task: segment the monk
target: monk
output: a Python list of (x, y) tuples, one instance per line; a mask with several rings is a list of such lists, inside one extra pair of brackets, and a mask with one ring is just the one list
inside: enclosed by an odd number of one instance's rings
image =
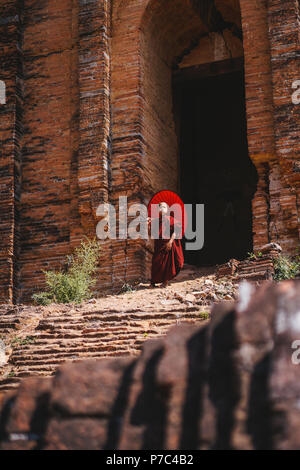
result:
[[(183, 252), (180, 239), (176, 238), (176, 235), (180, 237), (182, 228), (181, 223), (176, 221), (173, 216), (168, 214), (169, 208), (165, 202), (161, 202), (159, 205), (159, 239), (155, 239), (154, 246), (154, 252), (152, 260), (151, 279), (151, 286), (154, 287), (156, 283), (162, 283), (162, 287), (167, 287), (169, 281), (175, 277), (179, 273), (183, 266), (184, 262)], [(163, 236), (168, 236), (168, 223), (170, 226), (169, 236), (172, 238), (163, 238)], [(152, 220), (148, 219), (150, 225)]]

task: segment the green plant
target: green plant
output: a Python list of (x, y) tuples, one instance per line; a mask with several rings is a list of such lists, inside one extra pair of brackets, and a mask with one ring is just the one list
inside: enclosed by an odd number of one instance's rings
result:
[(133, 292), (136, 290), (129, 284), (125, 283), (125, 285), (124, 283), (119, 293)]
[(15, 372), (14, 371), (10, 371), (12, 372), (8, 372), (10, 373), (6, 376), (9, 378), (11, 378), (15, 376)]
[(294, 257), (295, 261), (300, 262), (300, 249), (299, 246), (296, 250), (295, 255)]
[(282, 280), (293, 279), (299, 274), (300, 270), (300, 260), (298, 256), (294, 257), (284, 256), (286, 255), (281, 255), (273, 260), (274, 268), (275, 272), (274, 279), (278, 281)]
[(248, 259), (250, 260), (260, 258), (264, 255), (263, 254), (262, 252), (253, 253), (255, 252), (248, 252)]
[(204, 320), (205, 320), (209, 319), (209, 313), (207, 312), (200, 312), (200, 318)]
[(91, 297), (91, 289), (94, 285), (96, 281), (94, 277), (96, 272), (99, 258), (99, 246), (96, 239), (92, 240), (87, 239), (82, 241), (79, 247), (75, 249), (74, 254), (67, 257), (67, 272), (46, 271), (44, 272), (46, 279), (47, 291), (32, 295), (34, 301), (41, 305), (48, 305), (53, 302), (58, 303), (71, 303), (69, 302), (79, 303)]
[(32, 298), (37, 304), (45, 306), (49, 305), (53, 302), (53, 298), (51, 293), (49, 292), (42, 292), (34, 294), (33, 294)]
[(16, 337), (12, 339), (11, 344), (12, 347), (18, 345), (24, 345), (31, 344), (35, 342), (36, 338), (32, 336), (27, 336), (24, 338)]
[(248, 259), (252, 260), (250, 259), (256, 259), (256, 256), (254, 252), (248, 252)]

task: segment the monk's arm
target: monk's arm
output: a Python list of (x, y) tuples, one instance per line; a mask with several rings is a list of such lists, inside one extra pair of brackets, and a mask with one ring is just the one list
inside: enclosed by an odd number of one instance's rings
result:
[(173, 242), (176, 236), (175, 231), (174, 231), (169, 241), (167, 242), (166, 247), (167, 251), (170, 251), (172, 247)]

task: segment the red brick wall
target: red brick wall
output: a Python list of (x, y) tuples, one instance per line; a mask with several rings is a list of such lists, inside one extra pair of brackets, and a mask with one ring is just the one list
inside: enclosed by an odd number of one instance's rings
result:
[(196, 14), (190, 3), (179, 0), (174, 1), (168, 0), (163, 3), (159, 2), (148, 2), (141, 28), (141, 43), (140, 48), (142, 75), (141, 92), (144, 99), (143, 120), (144, 134), (146, 146), (144, 158), (146, 184), (149, 188), (150, 194), (163, 189), (179, 190), (179, 181), (178, 140), (175, 130), (172, 89), (172, 73), (173, 67), (183, 55), (187, 55), (191, 45), (195, 43), (208, 29)]
[(258, 173), (258, 182), (257, 191), (252, 202), (254, 248), (257, 249), (270, 241), (268, 221), (270, 206), (269, 181), (269, 172), (270, 162), (275, 159), (273, 110), (270, 53), (270, 48), (268, 36), (267, 11), (265, 0), (251, 1), (243, 0), (241, 4), (241, 10), (243, 25), (243, 37), (245, 64), (246, 107), (247, 113), (248, 138), (249, 154), (255, 165)]
[[(78, 207), (80, 215), (80, 220), (78, 224), (74, 225), (72, 235), (72, 245), (76, 244), (83, 233), (91, 237), (96, 237), (96, 211), (99, 204), (109, 200), (109, 191), (111, 140), (110, 79), (110, 46), (109, 41), (111, 34), (111, 7), (110, 0), (79, 0), (79, 24), (78, 37), (79, 41), (78, 54), (79, 106), (79, 150), (78, 154), (76, 188), (78, 189)], [(100, 269), (98, 287), (111, 286), (111, 262), (110, 243), (104, 243)], [(75, 115), (74, 122), (78, 123)], [(73, 209), (76, 210), (76, 203)]]
[(14, 0), (8, 1), (0, 1), (0, 79), (5, 82), (6, 90), (6, 104), (0, 105), (0, 134), (1, 138), (0, 157), (0, 302), (12, 301), (14, 293), (15, 269), (19, 248), (19, 229), (20, 171), (22, 124), (23, 86), (22, 26), (22, 2)]
[[(16, 77), (20, 54), (16, 46), (18, 39), (18, 22), (16, 18), (16, 2), (3, 2), (3, 21), (1, 41), (5, 46), (7, 59), (3, 55), (1, 77), (8, 87), (9, 103), (0, 110), (6, 117), (5, 131), (1, 136), (3, 155), (3, 187), (6, 198), (2, 198), (3, 246), (1, 253), (3, 262), (0, 298), (12, 300), (13, 274), (15, 278), (16, 296), (19, 300), (29, 299), (32, 291), (42, 288), (44, 284), (43, 269), (63, 267), (65, 257), (85, 234), (95, 236), (95, 210), (100, 201), (108, 200), (108, 155), (110, 124), (109, 93), (109, 70), (110, 2), (99, 0), (87, 2), (72, 0), (60, 1), (46, 0), (42, 1), (26, 0), (20, 9), (24, 18), (22, 51), (24, 58), (25, 97), (23, 107), (24, 135), (22, 141), (22, 185), (20, 215), (20, 243), (15, 239), (17, 232), (16, 216), (18, 195), (13, 186), (19, 169), (17, 165), (19, 144), (17, 137), (19, 117), (16, 113), (17, 99)], [(20, 251), (14, 267), (14, 252)], [(102, 280), (105, 275), (105, 263), (103, 263)]]
[[(178, 46), (187, 47), (183, 40), (190, 40), (201, 32), (201, 25), (193, 32), (194, 24), (190, 19), (186, 21), (189, 11), (189, 2), (168, 2), (148, 1), (117, 4), (113, 18), (116, 33), (113, 39), (118, 45), (118, 52), (116, 57), (113, 50), (112, 60), (120, 64), (120, 58), (124, 57), (124, 68), (116, 71), (118, 80), (113, 86), (113, 94), (117, 95), (122, 88), (122, 108), (125, 113), (127, 97), (130, 93), (129, 107), (135, 111), (136, 117), (133, 126), (127, 119), (126, 124), (126, 136), (123, 140), (122, 155), (126, 155), (133, 141), (132, 131), (137, 121), (142, 123), (143, 134), (145, 142), (138, 155), (140, 165), (144, 166), (144, 179), (140, 186), (144, 188), (144, 194), (165, 186), (172, 185), (175, 181), (176, 166), (172, 169), (176, 155), (176, 142), (173, 138), (173, 127), (170, 92), (170, 71), (169, 66), (176, 55), (180, 57)], [(286, 188), (286, 179), (290, 178), (286, 169), (277, 172), (280, 159), (277, 141), (278, 132), (285, 135), (285, 131), (281, 130), (281, 123), (274, 113), (274, 89), (272, 46), (270, 26), (270, 13), (264, 0), (251, 1), (244, 0), (240, 2), (243, 34), (249, 154), (257, 169), (259, 179), (256, 193), (253, 199), (253, 225), (254, 249), (258, 250), (264, 244), (270, 241), (276, 241), (282, 244), (286, 252), (294, 253), (294, 249), (299, 243), (299, 222), (296, 222), (296, 201), (291, 184)], [(235, 19), (237, 2), (218, 0), (216, 4), (227, 21)], [(300, 27), (295, 15), (295, 8), (288, 8), (289, 12), (294, 14), (290, 18), (289, 28), (294, 29), (294, 37), (288, 36), (294, 50), (299, 50), (295, 31)], [(136, 79), (135, 84), (122, 82), (122, 73), (132, 70)], [(286, 14), (278, 1), (277, 6), (280, 13), (277, 17), (282, 29), (285, 27)], [(293, 68), (293, 58), (283, 59), (285, 69)], [(140, 41), (136, 39), (139, 17), (142, 17)], [(295, 124), (290, 116), (288, 126), (293, 136)], [(113, 122), (113, 134), (119, 130), (118, 122)], [(124, 170), (129, 164), (129, 160), (122, 161)], [(294, 172), (289, 172), (293, 179), (299, 181)], [(288, 148), (294, 147), (294, 143), (290, 138)], [(281, 41), (284, 41), (284, 32), (279, 34)], [(130, 184), (130, 179), (126, 178), (127, 188)], [(278, 191), (282, 194), (279, 204)], [(184, 29), (188, 23), (188, 32)], [(294, 108), (292, 115), (298, 112)]]
[[(8, 103), (0, 106), (1, 120), (0, 126), (1, 150), (0, 173), (1, 208), (0, 275), (0, 301), (29, 298), (33, 290), (41, 289), (43, 281), (42, 269), (62, 267), (65, 257), (85, 234), (94, 236), (97, 220), (95, 212), (99, 203), (105, 201), (117, 202), (119, 195), (127, 195), (129, 203), (136, 201), (147, 202), (152, 192), (165, 187), (176, 189), (178, 182), (178, 152), (174, 121), (171, 87), (171, 67), (187, 56), (199, 38), (208, 31), (207, 26), (195, 12), (201, 4), (196, 0), (115, 0), (111, 6), (110, 0), (64, 0), (28, 0), (22, 1), (0, 0), (0, 42), (3, 49), (0, 59), (0, 79), (5, 80), (8, 91)], [(268, 241), (279, 241), (287, 252), (292, 252), (299, 243), (299, 106), (291, 103), (292, 82), (299, 79), (299, 14), (296, 0), (269, 0), (240, 0), (240, 11), (238, 0), (214, 0), (225, 21), (242, 23), (243, 34), (249, 153), (256, 166), (259, 178), (257, 190), (253, 200), (253, 229), (255, 250)], [(97, 290), (146, 276), (151, 254), (141, 241), (114, 240), (103, 242)], [(21, 83), (24, 73), (24, 103)]]
[(24, 100), (24, 129), (22, 161), (21, 230), (21, 245), (19, 279), (19, 296), (29, 290), (42, 287), (44, 281), (42, 271), (50, 267), (59, 267), (63, 258), (70, 250), (70, 235), (73, 226), (81, 227), (77, 213), (71, 209), (74, 205), (75, 161), (78, 150), (78, 122), (75, 122), (78, 111), (77, 46), (78, 28), (77, 29), (78, 13), (75, 1), (69, 0), (63, 2), (26, 0), (24, 6), (24, 38), (23, 42), (25, 95)]
[[(144, 169), (145, 143), (143, 121), (144, 98), (141, 92), (142, 75), (141, 62), (141, 55), (139, 54), (140, 34), (139, 26), (144, 8), (143, 2), (127, 1), (114, 1), (112, 9), (111, 73), (112, 149), (111, 168), (112, 175), (111, 184), (111, 201), (117, 205), (119, 196), (126, 195), (130, 204), (136, 201), (143, 201), (145, 196), (144, 185)], [(121, 285), (125, 282), (144, 276), (145, 267), (145, 254), (140, 241), (124, 240), (113, 240), (110, 247), (111, 251), (111, 263), (112, 283)]]
[[(278, 0), (269, 0), (268, 7), (269, 38), (271, 48), (274, 118), (275, 143), (277, 162), (274, 170), (280, 177), (280, 185), (276, 184), (272, 197), (274, 210), (271, 211), (271, 220), (273, 224), (273, 232), (279, 232), (279, 240), (285, 251), (293, 252), (299, 245), (300, 221), (300, 169), (299, 165), (300, 153), (300, 106), (292, 103), (293, 82), (300, 79), (300, 39), (299, 6), (298, 0), (286, 0), (282, 2)], [(274, 240), (277, 233), (273, 233)]]

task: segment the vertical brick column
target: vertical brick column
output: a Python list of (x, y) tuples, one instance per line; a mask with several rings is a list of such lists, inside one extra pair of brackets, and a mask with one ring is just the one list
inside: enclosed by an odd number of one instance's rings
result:
[(300, 232), (300, 148), (300, 104), (294, 104), (292, 100), (293, 88), (293, 83), (300, 79), (300, 39), (299, 0), (269, 0), (268, 5), (269, 37), (271, 48), (271, 57), (273, 88), (274, 118), (275, 139), (276, 153), (279, 161), (280, 179), (280, 186), (277, 196), (278, 200), (277, 204), (278, 210), (279, 239), (285, 251), (292, 253), (299, 244)]
[(32, 300), (31, 296), (34, 291), (44, 290), (45, 281), (44, 270), (59, 269), (64, 266), (66, 255), (71, 252), (70, 240), (72, 231), (80, 225), (78, 213), (78, 203), (73, 194), (79, 190), (73, 186), (77, 175), (78, 138), (78, 111), (79, 105), (78, 92), (78, 29), (77, 25), (78, 13), (78, 0), (65, 0), (61, 2), (47, 0), (40, 2), (33, 0), (24, 0), (24, 39), (23, 43), (24, 61), (24, 129), (22, 156), (22, 185), (20, 227), (21, 239), (21, 247), (19, 267), (19, 301)]
[[(142, 88), (143, 73), (141, 63), (140, 27), (142, 16), (148, 2), (147, 0), (122, 2), (117, 0), (113, 4), (112, 65), (112, 160), (111, 164), (112, 174), (112, 186), (111, 199), (117, 209), (119, 196), (128, 196), (128, 205), (143, 201), (145, 144), (145, 137), (143, 115), (145, 103)], [(145, 276), (144, 251), (144, 243), (140, 240), (111, 240), (112, 284), (119, 285)]]
[(19, 248), (18, 222), (20, 191), (20, 165), (21, 153), (20, 149), (22, 133), (22, 108), (23, 104), (22, 59), (22, 2), (14, 0), (8, 1), (0, 0), (0, 79), (5, 83), (6, 93), (6, 103), (0, 105), (0, 225), (0, 302), (13, 302), (14, 292), (15, 269)]
[[(109, 200), (111, 133), (110, 110), (110, 46), (111, 24), (111, 0), (79, 0), (79, 48), (78, 52), (79, 70), (79, 145), (77, 181), (78, 185), (78, 199), (81, 228), (84, 234), (92, 238), (96, 236), (96, 211), (99, 204)], [(100, 266), (98, 276), (98, 282), (96, 288), (111, 287), (111, 241), (101, 242), (102, 248)]]
[(269, 179), (269, 164), (266, 162), (256, 162), (256, 166), (258, 177), (257, 189), (254, 197), (252, 203), (252, 220), (254, 236), (254, 249), (257, 250), (257, 249), (270, 241), (269, 236), (269, 221), (268, 216), (270, 208)]
[(82, 224), (85, 230), (95, 236), (95, 226), (93, 218), (98, 204), (108, 200), (109, 149), (110, 119), (110, 56), (109, 45), (110, 23), (110, 0), (79, 0), (79, 80), (80, 102), (80, 117), (79, 130), (80, 134), (78, 166), (79, 208)]
[(246, 105), (248, 136), (249, 154), (257, 169), (259, 179), (256, 193), (253, 200), (253, 231), (254, 249), (257, 250), (270, 239), (269, 230), (269, 189), (268, 178), (269, 168), (276, 159), (274, 144), (272, 86), (270, 55), (270, 47), (268, 33), (268, 20), (266, 4), (265, 0), (240, 0), (243, 31), (244, 57), (246, 96)]

